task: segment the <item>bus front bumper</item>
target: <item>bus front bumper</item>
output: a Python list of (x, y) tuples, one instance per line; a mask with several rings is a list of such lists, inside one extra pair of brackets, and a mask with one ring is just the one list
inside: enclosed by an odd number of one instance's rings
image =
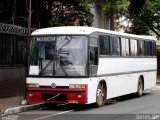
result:
[(41, 102), (57, 104), (87, 104), (87, 90), (85, 89), (54, 89), (50, 88), (50, 89), (32, 88), (28, 88), (30, 89), (27, 89), (27, 99), (29, 103), (36, 103)]

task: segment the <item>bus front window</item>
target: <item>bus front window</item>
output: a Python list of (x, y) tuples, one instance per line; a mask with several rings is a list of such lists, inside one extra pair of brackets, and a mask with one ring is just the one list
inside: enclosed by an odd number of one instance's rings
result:
[(30, 54), (29, 71), (29, 75), (48, 76), (86, 76), (86, 72), (87, 56), (87, 41), (88, 37), (84, 36), (72, 36), (68, 35), (70, 36), (60, 36), (40, 37), (33, 37), (31, 47)]

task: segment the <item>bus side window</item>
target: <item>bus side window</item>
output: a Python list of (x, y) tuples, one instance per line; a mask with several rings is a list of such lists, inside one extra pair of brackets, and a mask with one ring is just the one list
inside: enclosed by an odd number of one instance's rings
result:
[(130, 39), (130, 50), (131, 56), (137, 56), (138, 52), (137, 47), (137, 40), (133, 39)]
[(153, 47), (152, 46), (152, 42), (148, 41), (145, 41), (145, 55), (148, 56), (152, 56), (152, 51)]
[(114, 55), (119, 56), (120, 54), (120, 38), (118, 37), (112, 36), (110, 37), (111, 39), (110, 38), (111, 44), (111, 53), (114, 57)]
[(121, 52), (122, 56), (129, 56), (130, 55), (129, 50), (129, 39), (123, 38), (121, 38), (121, 50), (122, 54)]
[(89, 50), (90, 58), (90, 65), (98, 65), (98, 48), (96, 47), (90, 47), (90, 52)]
[(146, 43), (142, 40), (139, 40), (138, 43), (138, 56), (144, 56), (145, 54), (145, 44), (143, 43)]
[(100, 35), (99, 38), (100, 54), (101, 55), (110, 55), (110, 36), (108, 35)]
[(156, 42), (152, 42), (152, 48), (153, 48), (152, 52), (152, 56), (156, 56)]

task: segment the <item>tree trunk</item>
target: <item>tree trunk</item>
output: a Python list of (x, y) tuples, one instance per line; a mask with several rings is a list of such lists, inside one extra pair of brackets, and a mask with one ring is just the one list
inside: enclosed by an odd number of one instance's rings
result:
[(114, 30), (113, 31), (115, 30), (114, 24), (115, 20), (114, 9), (114, 5), (113, 4), (115, 3), (110, 3), (111, 5), (111, 12), (110, 25), (110, 30)]
[(12, 1), (11, 10), (12, 22), (12, 24), (15, 24), (16, 11), (16, 0), (14, 0)]

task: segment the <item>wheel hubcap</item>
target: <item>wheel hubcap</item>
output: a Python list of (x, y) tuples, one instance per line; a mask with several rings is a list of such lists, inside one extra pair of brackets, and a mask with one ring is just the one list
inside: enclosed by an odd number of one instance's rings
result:
[(103, 91), (100, 89), (98, 89), (97, 92), (97, 101), (98, 105), (101, 105), (99, 106), (103, 105), (103, 103), (104, 99), (103, 101), (104, 96)]
[(142, 95), (142, 82), (139, 82), (139, 95)]

